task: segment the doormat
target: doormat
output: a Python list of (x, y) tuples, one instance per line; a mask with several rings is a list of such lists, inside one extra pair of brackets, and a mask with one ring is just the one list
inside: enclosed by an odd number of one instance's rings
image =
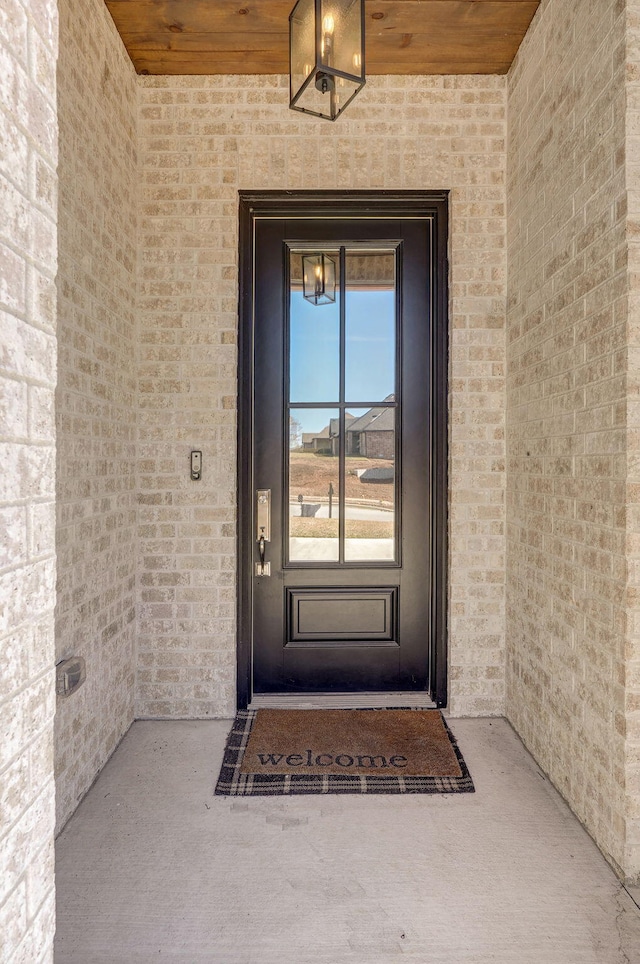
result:
[(216, 795), (279, 795), (343, 793), (450, 793), (475, 792), (473, 782), (456, 742), (439, 710), (401, 709), (307, 710), (259, 709), (239, 711), (228, 738), (216, 790)]

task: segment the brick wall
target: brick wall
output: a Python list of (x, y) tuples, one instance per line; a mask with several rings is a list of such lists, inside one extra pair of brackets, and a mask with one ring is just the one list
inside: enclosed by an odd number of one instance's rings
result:
[(625, 704), (627, 744), (626, 774), (627, 812), (625, 870), (630, 877), (640, 880), (640, 324), (639, 320), (640, 294), (640, 0), (627, 0), (627, 112), (626, 165), (628, 211), (627, 227), (630, 291), (627, 331), (628, 358), (627, 373), (627, 517), (626, 542), (628, 565), (626, 700)]
[(394, 461), (395, 455), (395, 436), (393, 432), (387, 431), (369, 431), (363, 433), (364, 439), (364, 449), (363, 454), (370, 458), (390, 459)]
[(542, 4), (509, 75), (508, 216), (509, 285), (507, 327), (507, 504), (507, 713), (522, 738), (613, 863), (625, 866), (625, 685), (627, 309), (625, 160), (625, 4), (614, 0), (548, 0)]
[(0, 706), (0, 957), (3, 962), (51, 962), (54, 923), (53, 829), (54, 819), (53, 749), (54, 679), (53, 605), (55, 577), (54, 538), (54, 444), (53, 397), (56, 374), (55, 295), (56, 249), (56, 165), (57, 141), (55, 64), (57, 52), (57, 14), (54, 0), (4, 0), (0, 14), (0, 340)]
[(59, 702), (56, 724), (56, 760), (58, 827), (68, 818), (133, 719), (136, 549), (135, 453), (136, 417), (135, 369), (136, 359), (135, 287), (136, 279), (136, 76), (104, 4), (88, 0), (60, 0), (59, 122), (60, 126), (59, 291), (59, 380), (56, 400), (58, 441), (57, 486), (58, 599), (56, 613), (57, 656), (81, 655), (86, 659), (87, 681), (77, 693)]
[[(139, 716), (219, 716), (233, 713), (235, 685), (235, 394), (237, 306), (237, 192), (239, 188), (451, 188), (451, 466), (450, 687), (453, 713), (499, 713), (504, 706), (504, 407), (506, 240), (511, 258), (507, 311), (507, 714), (614, 865), (632, 879), (640, 874), (640, 647), (638, 328), (634, 318), (640, 251), (640, 0), (545, 0), (508, 78), (374, 78), (336, 126), (292, 115), (286, 109), (286, 77), (136, 78), (102, 4), (62, 0), (60, 85), (60, 379), (58, 393), (58, 659), (73, 652), (87, 657), (88, 681), (76, 696), (60, 705), (57, 724), (59, 822), (64, 823), (133, 718), (135, 577), (139, 573)], [(5, 468), (0, 489), (0, 656), (7, 669), (0, 683), (0, 807), (0, 960), (50, 961), (53, 926), (53, 717), (54, 469), (53, 390), (56, 374), (56, 9), (48, 0), (4, 0), (0, 46), (0, 186), (4, 216), (0, 229), (0, 450)], [(188, 480), (188, 451), (204, 449), (204, 481), (195, 488)], [(509, 113), (508, 185), (505, 154), (507, 88)], [(136, 317), (136, 262), (141, 296)]]
[[(458, 714), (500, 713), (504, 703), (504, 481), (505, 153), (505, 79), (500, 77), (374, 77), (335, 126), (288, 111), (286, 77), (226, 77), (140, 78), (141, 211), (139, 260), (140, 320), (140, 590), (138, 715), (145, 716), (230, 716), (235, 698), (235, 451), (238, 189), (451, 189), (451, 559), (450, 649), (451, 709)], [(188, 454), (191, 447), (203, 450), (203, 480), (195, 485), (188, 479)]]

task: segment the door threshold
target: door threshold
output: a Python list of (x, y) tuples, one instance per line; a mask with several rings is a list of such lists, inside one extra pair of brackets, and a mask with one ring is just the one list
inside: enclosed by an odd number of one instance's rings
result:
[(365, 692), (363, 693), (345, 693), (315, 694), (311, 693), (293, 694), (289, 693), (277, 694), (254, 694), (248, 708), (251, 710), (273, 708), (288, 709), (347, 709), (370, 708), (416, 708), (435, 709), (436, 705), (428, 692)]

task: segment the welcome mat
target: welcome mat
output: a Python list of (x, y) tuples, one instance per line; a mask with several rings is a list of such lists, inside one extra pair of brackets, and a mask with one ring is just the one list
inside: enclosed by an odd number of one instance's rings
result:
[(446, 793), (475, 792), (473, 782), (454, 738), (439, 710), (410, 709), (302, 710), (260, 709), (239, 711), (229, 736), (215, 793), (219, 795), (276, 795), (326, 793)]

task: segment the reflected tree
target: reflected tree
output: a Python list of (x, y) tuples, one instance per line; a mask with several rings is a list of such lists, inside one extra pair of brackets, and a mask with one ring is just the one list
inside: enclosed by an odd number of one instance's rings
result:
[(290, 451), (300, 450), (302, 447), (302, 423), (292, 415), (290, 415), (289, 424), (289, 441)]

